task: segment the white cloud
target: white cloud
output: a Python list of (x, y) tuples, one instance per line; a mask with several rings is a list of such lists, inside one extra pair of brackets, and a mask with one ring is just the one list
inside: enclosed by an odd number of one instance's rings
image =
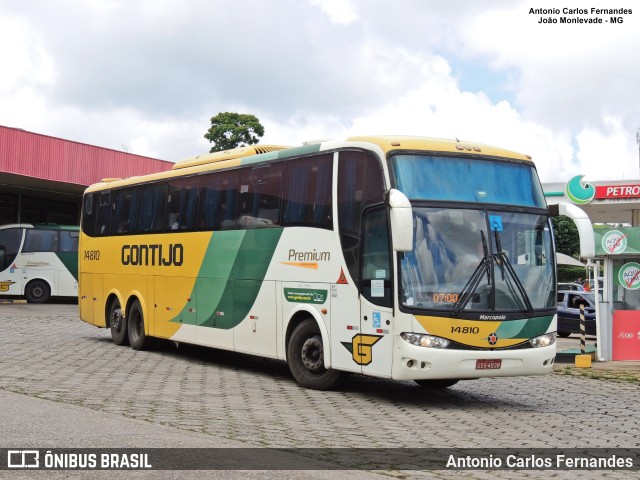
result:
[(609, 180), (622, 179), (639, 179), (639, 156), (638, 145), (634, 142), (629, 141), (630, 134), (617, 119), (606, 116), (603, 120), (605, 130), (598, 128), (584, 128), (576, 137), (578, 148), (576, 155), (577, 160), (580, 165), (588, 165), (590, 170), (582, 173), (588, 173), (587, 180), (605, 179)]
[(528, 2), (486, 1), (478, 4), (453, 0), (444, 4), (412, 0), (362, 2), (325, 0), (263, 2), (258, 0), (192, 0), (186, 4), (170, 0), (32, 1), (0, 5), (0, 52), (4, 69), (0, 81), (0, 124), (175, 161), (210, 149), (204, 137), (210, 117), (223, 110), (256, 114), (266, 128), (265, 143), (299, 144), (304, 140), (360, 134), (410, 134), (461, 138), (505, 147), (533, 155), (543, 181), (562, 181), (580, 172), (592, 180), (612, 178), (612, 166), (626, 176), (637, 176), (637, 152), (635, 140), (640, 104), (633, 99), (640, 80), (640, 64), (627, 55), (640, 47), (636, 16), (627, 16), (621, 26), (538, 25)]
[(358, 19), (358, 15), (356, 13), (353, 5), (350, 0), (309, 0), (311, 5), (318, 6), (322, 9), (322, 11), (328, 15), (333, 23), (338, 24), (347, 25)]

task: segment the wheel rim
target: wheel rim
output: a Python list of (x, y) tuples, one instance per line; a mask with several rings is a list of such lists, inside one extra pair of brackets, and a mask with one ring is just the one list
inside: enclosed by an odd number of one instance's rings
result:
[(318, 334), (309, 338), (304, 343), (301, 350), (301, 359), (303, 364), (306, 369), (314, 373), (320, 373), (324, 371), (323, 354), (323, 346), (321, 338)]
[(32, 296), (37, 299), (41, 298), (44, 294), (44, 289), (42, 286), (38, 285), (32, 289)]

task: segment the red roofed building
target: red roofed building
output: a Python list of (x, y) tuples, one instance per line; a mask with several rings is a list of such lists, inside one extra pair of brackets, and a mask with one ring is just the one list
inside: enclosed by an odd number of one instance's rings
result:
[(25, 131), (21, 129), (0, 126), (0, 225), (10, 223), (42, 223), (79, 224), (81, 196), (86, 187), (103, 179), (116, 177), (123, 178), (170, 170), (174, 163)]

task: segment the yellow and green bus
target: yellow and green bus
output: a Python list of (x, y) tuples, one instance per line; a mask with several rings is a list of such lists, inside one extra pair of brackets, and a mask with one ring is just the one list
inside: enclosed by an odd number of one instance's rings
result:
[(79, 261), (79, 307), (82, 320), (110, 330), (115, 344), (147, 349), (152, 338), (159, 338), (285, 360), (298, 384), (315, 389), (332, 389), (350, 372), (400, 380), (412, 380), (425, 387), (447, 388), (462, 379), (550, 373), (556, 353), (556, 277), (554, 244), (548, 211), (534, 164), (528, 156), (480, 144), (428, 138), (371, 136), (307, 144), (300, 147), (252, 146), (194, 157), (175, 164), (171, 171), (126, 179), (107, 179), (86, 189), (83, 201)]
[(0, 296), (23, 297), (30, 303), (46, 303), (52, 296), (78, 297), (78, 258), (79, 226), (63, 226), (52, 224), (23, 224), (0, 225)]

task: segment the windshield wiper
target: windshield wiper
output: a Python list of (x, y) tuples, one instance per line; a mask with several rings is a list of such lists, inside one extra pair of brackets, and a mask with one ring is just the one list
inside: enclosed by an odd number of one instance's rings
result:
[(533, 307), (524, 287), (505, 252), (503, 251), (498, 231), (494, 230), (497, 251), (496, 258), (496, 262), (500, 268), (502, 273), (502, 279), (504, 282), (504, 272), (505, 268), (514, 281), (519, 293), (523, 299), (529, 315), (534, 315)]
[(481, 231), (481, 238), (484, 256), (480, 261), (469, 279), (463, 287), (458, 297), (458, 301), (452, 306), (451, 312), (453, 316), (457, 316), (465, 307), (470, 300), (481, 281), (485, 273), (487, 274), (487, 282), (492, 285), (491, 266), (493, 258), (489, 253), (488, 245), (483, 231)]

